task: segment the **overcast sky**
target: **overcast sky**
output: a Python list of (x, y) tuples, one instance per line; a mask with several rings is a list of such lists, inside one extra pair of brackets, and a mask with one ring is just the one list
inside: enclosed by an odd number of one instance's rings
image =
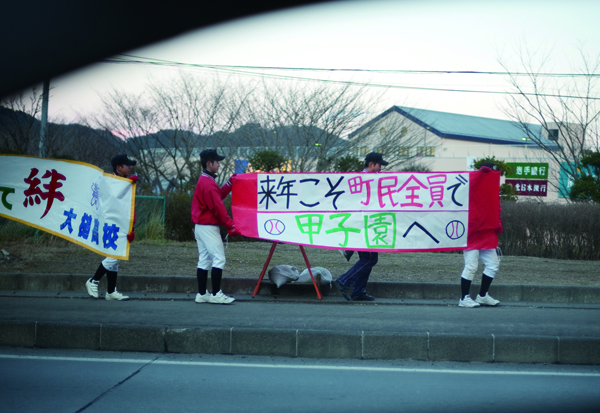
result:
[[(524, 43), (530, 51), (551, 52), (552, 60), (548, 69), (554, 72), (571, 73), (580, 68), (579, 45), (593, 58), (600, 54), (600, 1), (584, 0), (560, 1), (512, 0), (492, 1), (391, 0), (387, 1), (339, 1), (312, 6), (285, 10), (234, 21), (188, 33), (173, 39), (128, 53), (149, 58), (197, 64), (276, 67), (347, 69), (365, 69), (371, 72), (336, 72), (286, 71), (285, 75), (337, 80), (367, 81), (379, 84), (420, 88), (490, 91), (508, 91), (507, 77), (494, 75), (430, 74), (426, 75), (372, 72), (377, 70), (476, 71), (502, 71), (498, 58), (509, 64), (516, 63), (515, 53)], [(98, 93), (113, 87), (128, 91), (141, 91), (148, 77), (177, 76), (177, 69), (164, 67), (100, 63), (51, 81), (53, 88), (49, 108), (51, 122), (58, 116), (67, 121), (76, 121), (75, 111), (90, 112), (99, 111)], [(390, 88), (376, 112), (396, 104), (454, 113), (497, 118), (506, 118), (501, 108), (506, 96), (499, 94), (472, 93), (396, 88)], [(282, 74), (276, 71), (252, 69), (257, 73)], [(207, 76), (213, 71), (187, 69)]]

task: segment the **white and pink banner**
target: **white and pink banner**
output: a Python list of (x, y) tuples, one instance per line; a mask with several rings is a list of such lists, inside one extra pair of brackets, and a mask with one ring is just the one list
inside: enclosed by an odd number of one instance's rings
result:
[(236, 228), (245, 236), (288, 243), (327, 248), (388, 252), (431, 251), (496, 248), (498, 244), (497, 232), (500, 220), (499, 190), (500, 174), (497, 170), (486, 173), (476, 171), (472, 172), (390, 173), (257, 173), (237, 175), (233, 182), (232, 212)]
[(54, 160), (24, 156), (12, 156), (0, 155), (0, 216), (14, 220), (43, 230), (73, 242), (107, 257), (127, 260), (129, 255), (129, 244), (126, 238), (133, 225), (135, 197), (135, 188), (131, 180), (105, 173), (96, 166), (73, 161)]

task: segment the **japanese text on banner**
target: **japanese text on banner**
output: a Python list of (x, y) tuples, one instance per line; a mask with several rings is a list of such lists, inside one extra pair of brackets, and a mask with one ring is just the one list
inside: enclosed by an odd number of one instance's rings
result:
[(467, 242), (469, 199), (469, 173), (349, 173), (345, 174), (258, 174), (257, 179), (257, 224), (260, 238), (322, 246), (364, 249), (438, 249), (464, 247)]
[(129, 248), (126, 236), (132, 225), (133, 216), (132, 211), (135, 198), (131, 181), (106, 174), (96, 166), (75, 162), (61, 161), (22, 156), (0, 156), (0, 190), (1, 194), (0, 215), (46, 231), (76, 243), (105, 256), (127, 260)]

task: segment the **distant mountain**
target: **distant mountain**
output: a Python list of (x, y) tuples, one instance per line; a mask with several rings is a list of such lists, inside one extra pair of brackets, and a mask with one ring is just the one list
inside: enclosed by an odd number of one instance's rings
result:
[[(79, 124), (58, 124), (49, 122), (45, 141), (45, 157), (63, 159), (70, 159), (93, 164), (106, 170), (110, 170), (110, 160), (116, 153), (123, 153), (126, 149), (124, 142), (109, 132), (95, 129)], [(39, 145), (41, 121), (26, 113), (0, 106), (0, 152), (30, 155), (39, 156)]]
[(249, 147), (273, 147), (283, 140), (288, 143), (292, 142), (294, 146), (304, 146), (308, 144), (317, 144), (327, 141), (329, 146), (343, 145), (345, 141), (337, 136), (327, 136), (327, 132), (317, 127), (303, 127), (287, 126), (270, 129), (262, 128), (259, 124), (250, 123), (242, 126), (233, 132), (217, 132), (211, 135), (199, 135), (193, 132), (170, 130), (162, 130), (156, 133), (135, 137), (128, 140), (131, 149), (144, 149), (168, 147), (172, 148), (187, 144), (191, 144), (199, 149), (210, 148)]

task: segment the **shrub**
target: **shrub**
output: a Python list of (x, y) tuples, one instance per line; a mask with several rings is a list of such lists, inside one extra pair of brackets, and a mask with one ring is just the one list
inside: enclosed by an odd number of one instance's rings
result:
[(329, 163), (333, 162), (333, 172), (361, 172), (364, 168), (364, 160), (356, 157), (352, 155), (346, 155), (333, 160), (332, 158), (328, 158)]
[(192, 241), (195, 239), (194, 234), (194, 225), (191, 220), (191, 206), (193, 194), (185, 192), (171, 192), (166, 200), (165, 235), (166, 238), (178, 241)]
[(530, 256), (560, 259), (571, 259), (596, 260), (600, 259), (600, 204), (554, 204), (531, 202), (502, 202), (502, 215), (504, 231), (499, 238), (504, 255)]
[(137, 223), (135, 228), (136, 235), (136, 239), (141, 239), (158, 240), (163, 239), (163, 221), (161, 213), (154, 213), (148, 216), (147, 216), (142, 225), (138, 228)]

